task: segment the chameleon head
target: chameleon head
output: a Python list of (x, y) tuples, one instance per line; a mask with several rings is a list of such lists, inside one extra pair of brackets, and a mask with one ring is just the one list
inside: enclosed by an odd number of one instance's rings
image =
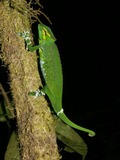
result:
[(55, 42), (56, 39), (54, 35), (49, 27), (43, 24), (38, 24), (38, 29), (39, 35), (41, 42), (43, 39), (43, 41), (50, 38), (51, 40), (52, 38)]

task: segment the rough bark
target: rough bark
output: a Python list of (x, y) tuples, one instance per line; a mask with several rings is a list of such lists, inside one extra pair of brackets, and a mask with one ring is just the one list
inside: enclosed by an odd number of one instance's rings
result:
[[(50, 110), (44, 97), (36, 98), (27, 95), (29, 91), (34, 91), (40, 87), (41, 83), (37, 65), (37, 57), (35, 53), (27, 52), (25, 49), (24, 39), (20, 37), (16, 34), (30, 29), (29, 21), (26, 13), (22, 12), (16, 7), (10, 7), (9, 1), (0, 1), (0, 42), (2, 45), (2, 53), (3, 53), (2, 57), (4, 61), (8, 68), (9, 72), (10, 81), (9, 82), (15, 106), (17, 122), (18, 129), (18, 133), (20, 145), (21, 157), (22, 160), (56, 160), (60, 159), (57, 146), (56, 140), (56, 136), (54, 126), (54, 122)], [(25, 8), (26, 4), (25, 0), (14, 0), (19, 7), (20, 4), (20, 8)]]

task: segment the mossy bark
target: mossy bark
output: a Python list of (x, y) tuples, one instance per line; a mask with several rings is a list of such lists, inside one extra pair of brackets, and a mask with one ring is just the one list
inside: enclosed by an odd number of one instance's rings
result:
[[(2, 45), (2, 51), (3, 55), (2, 57), (9, 70), (10, 83), (11, 91), (13, 96), (13, 100), (15, 105), (17, 122), (18, 129), (18, 133), (20, 145), (21, 157), (22, 160), (59, 160), (60, 158), (58, 151), (56, 140), (56, 135), (54, 125), (54, 121), (49, 108), (46, 101), (44, 97), (36, 98), (27, 95), (29, 91), (34, 91), (40, 87), (41, 83), (40, 78), (37, 67), (37, 57), (35, 53), (28, 52), (25, 50), (25, 46), (23, 38), (19, 37), (17, 33), (25, 31), (30, 30), (29, 20), (27, 15), (23, 10), (23, 13), (16, 7), (10, 7), (9, 1), (7, 0), (5, 1), (0, 1), (0, 42)], [(17, 7), (17, 4), (19, 9), (27, 7), (25, 0), (14, 0)]]

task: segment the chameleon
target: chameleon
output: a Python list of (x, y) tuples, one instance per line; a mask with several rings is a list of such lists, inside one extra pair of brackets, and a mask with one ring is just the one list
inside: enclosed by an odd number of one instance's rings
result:
[(18, 34), (23, 37), (25, 41), (27, 50), (32, 52), (33, 51), (38, 51), (39, 63), (43, 77), (44, 85), (42, 88), (43, 89), (39, 89), (34, 92), (29, 92), (29, 95), (32, 95), (36, 97), (41, 96), (47, 95), (48, 99), (49, 99), (54, 110), (58, 117), (68, 125), (72, 127), (81, 131), (87, 132), (90, 137), (95, 136), (96, 133), (93, 131), (89, 129), (82, 127), (78, 125), (73, 122), (66, 116), (62, 107), (62, 103), (63, 83), (63, 77), (61, 60), (58, 48), (55, 42), (56, 42), (56, 39), (50, 27), (47, 26), (43, 24), (38, 24), (38, 45), (32, 46), (32, 44), (30, 36), (28, 31)]

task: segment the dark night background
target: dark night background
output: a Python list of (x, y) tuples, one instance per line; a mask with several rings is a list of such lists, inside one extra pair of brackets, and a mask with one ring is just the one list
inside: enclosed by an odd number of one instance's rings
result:
[[(57, 39), (56, 43), (58, 46), (60, 53), (63, 69), (64, 82), (63, 97), (63, 107), (67, 116), (73, 121), (78, 124), (85, 127), (93, 130), (96, 132), (96, 136), (92, 138), (87, 136), (87, 134), (79, 131), (77, 131), (82, 137), (88, 146), (88, 152), (86, 160), (119, 160), (120, 154), (120, 125), (119, 121), (120, 91), (120, 80), (119, 76), (120, 68), (120, 55), (118, 36), (119, 38), (119, 24), (118, 7), (119, 5), (112, 0), (92, 1), (71, 1), (66, 2), (65, 0), (42, 0), (41, 3), (44, 7), (42, 11), (49, 17), (52, 22), (52, 27), (49, 23), (45, 18), (41, 17), (42, 22), (51, 27), (54, 34)], [(77, 154), (70, 154), (64, 153), (64, 157), (63, 160), (80, 160), (80, 156)]]

